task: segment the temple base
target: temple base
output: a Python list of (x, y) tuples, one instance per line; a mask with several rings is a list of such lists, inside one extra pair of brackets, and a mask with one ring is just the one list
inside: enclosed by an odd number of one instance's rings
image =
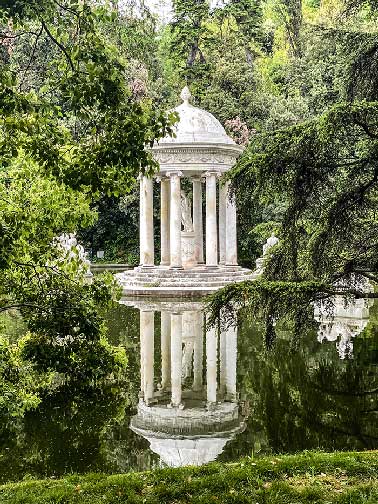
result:
[(232, 268), (225, 266), (219, 266), (215, 268), (210, 268), (205, 265), (201, 265), (191, 269), (169, 269), (157, 266), (148, 270), (138, 267), (133, 270), (128, 270), (117, 274), (116, 277), (123, 289), (123, 296), (149, 296), (170, 297), (174, 296), (181, 297), (200, 297), (205, 296), (222, 288), (229, 284), (241, 282), (247, 280), (253, 280), (256, 275), (250, 270), (237, 266)]

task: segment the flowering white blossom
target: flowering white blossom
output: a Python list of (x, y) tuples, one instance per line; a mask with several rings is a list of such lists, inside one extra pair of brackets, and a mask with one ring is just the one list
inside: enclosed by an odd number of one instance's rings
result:
[(90, 267), (90, 262), (88, 259), (83, 246), (78, 243), (75, 234), (71, 233), (64, 233), (59, 236), (54, 238), (52, 245), (58, 250), (59, 258), (54, 265), (60, 269), (64, 268), (66, 266), (73, 266), (77, 271), (78, 275), (91, 276)]

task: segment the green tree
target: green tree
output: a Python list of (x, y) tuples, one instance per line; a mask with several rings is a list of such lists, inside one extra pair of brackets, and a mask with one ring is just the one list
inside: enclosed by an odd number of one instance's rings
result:
[(109, 347), (104, 338), (105, 328), (100, 310), (107, 307), (113, 295), (113, 284), (106, 279), (98, 279), (91, 286), (85, 283), (76, 260), (71, 260), (62, 266), (57, 247), (52, 246), (54, 237), (63, 233), (71, 233), (94, 222), (97, 213), (90, 206), (99, 196), (124, 194), (132, 187), (139, 171), (152, 172), (156, 165), (146, 147), (167, 133), (172, 119), (160, 113), (130, 85), (129, 63), (106, 34), (105, 28), (118, 16), (114, 10), (88, 1), (22, 0), (15, 2), (2, 2), (0, 9), (1, 32), (0, 107), (0, 273), (1, 279), (0, 310), (21, 309), (32, 334), (23, 344), (23, 355), (33, 360), (37, 368), (43, 371), (57, 371), (92, 380), (105, 375), (126, 360)]
[[(290, 318), (298, 334), (311, 318), (313, 302), (339, 294), (355, 297), (376, 297), (376, 293), (370, 291), (368, 281), (376, 282), (378, 234), (376, 215), (377, 201), (377, 175), (376, 164), (378, 111), (374, 67), (375, 52), (372, 35), (358, 25), (360, 43), (356, 46), (356, 26), (343, 33), (335, 28), (332, 39), (337, 42), (340, 66), (333, 75), (335, 79), (332, 85), (341, 90), (329, 99), (337, 98), (345, 100), (328, 108), (324, 113), (292, 127), (254, 136), (250, 146), (236, 168), (230, 173), (242, 212), (248, 212), (248, 207), (262, 207), (282, 205), (282, 215), (276, 226), (279, 231), (280, 244), (276, 246), (267, 262), (262, 279), (226, 289), (213, 298), (213, 307), (216, 311), (224, 303), (232, 310), (232, 303), (248, 304), (254, 313), (264, 317), (266, 323), (267, 341), (272, 341), (275, 334), (275, 325), (278, 319)], [(351, 19), (346, 17), (344, 28), (348, 28)], [(339, 70), (344, 67), (343, 80)]]
[(263, 18), (262, 15), (261, 2), (258, 0), (230, 0), (224, 7), (215, 9), (213, 16), (215, 17), (219, 17), (222, 23), (227, 19), (233, 18), (235, 21), (245, 49), (246, 60), (248, 64), (252, 64), (255, 56), (256, 56), (256, 42), (262, 43), (264, 38), (263, 34), (262, 25)]
[(180, 63), (181, 74), (181, 78), (186, 79), (189, 83), (194, 81), (200, 77), (203, 78), (208, 68), (203, 48), (204, 40), (208, 34), (208, 30), (206, 24), (209, 14), (209, 4), (208, 0), (174, 0), (173, 4), (174, 18), (170, 25), (171, 33), (171, 53), (175, 54), (177, 59)]

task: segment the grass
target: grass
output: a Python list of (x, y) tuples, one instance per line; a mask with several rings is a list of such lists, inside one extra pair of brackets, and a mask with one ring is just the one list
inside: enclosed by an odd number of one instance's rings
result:
[(165, 469), (142, 473), (132, 473), (120, 475), (110, 475), (93, 474), (82, 476), (73, 475), (59, 480), (51, 479), (38, 481), (34, 480), (17, 483), (10, 483), (0, 486), (0, 504), (111, 504), (115, 503), (140, 504), (198, 503), (205, 504), (219, 503), (224, 504), (238, 503), (259, 504), (295, 504), (299, 503), (344, 504), (378, 503), (378, 451), (372, 452), (321, 453), (317, 452), (307, 452), (298, 455), (265, 457), (257, 459), (246, 458), (234, 463), (215, 463), (197, 468)]

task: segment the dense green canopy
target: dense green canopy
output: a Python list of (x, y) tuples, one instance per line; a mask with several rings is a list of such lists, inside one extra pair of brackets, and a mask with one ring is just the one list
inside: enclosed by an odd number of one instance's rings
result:
[(280, 210), (269, 226), (277, 230), (280, 241), (266, 262), (263, 277), (254, 283), (250, 282), (228, 288), (213, 297), (212, 306), (215, 316), (225, 305), (231, 314), (237, 306), (247, 304), (254, 313), (265, 316), (268, 342), (274, 337), (276, 323), (281, 319), (291, 320), (298, 332), (312, 317), (313, 302), (339, 294), (357, 298), (378, 296), (373, 290), (377, 280), (378, 262), (377, 192), (378, 172), (376, 161), (378, 150), (378, 113), (377, 76), (374, 68), (378, 37), (368, 22), (375, 23), (375, 9), (365, 17), (365, 28), (351, 24), (356, 13), (356, 4), (353, 10), (344, 11), (339, 20), (344, 23), (341, 30), (335, 27), (326, 30), (325, 45), (331, 40), (333, 44), (328, 50), (336, 50), (337, 62), (345, 65), (333, 70), (331, 84), (338, 92), (321, 113), (290, 127), (255, 135), (242, 158), (229, 175), (232, 182), (242, 216), (250, 214), (250, 224), (255, 225), (264, 220), (260, 208), (273, 208)]

